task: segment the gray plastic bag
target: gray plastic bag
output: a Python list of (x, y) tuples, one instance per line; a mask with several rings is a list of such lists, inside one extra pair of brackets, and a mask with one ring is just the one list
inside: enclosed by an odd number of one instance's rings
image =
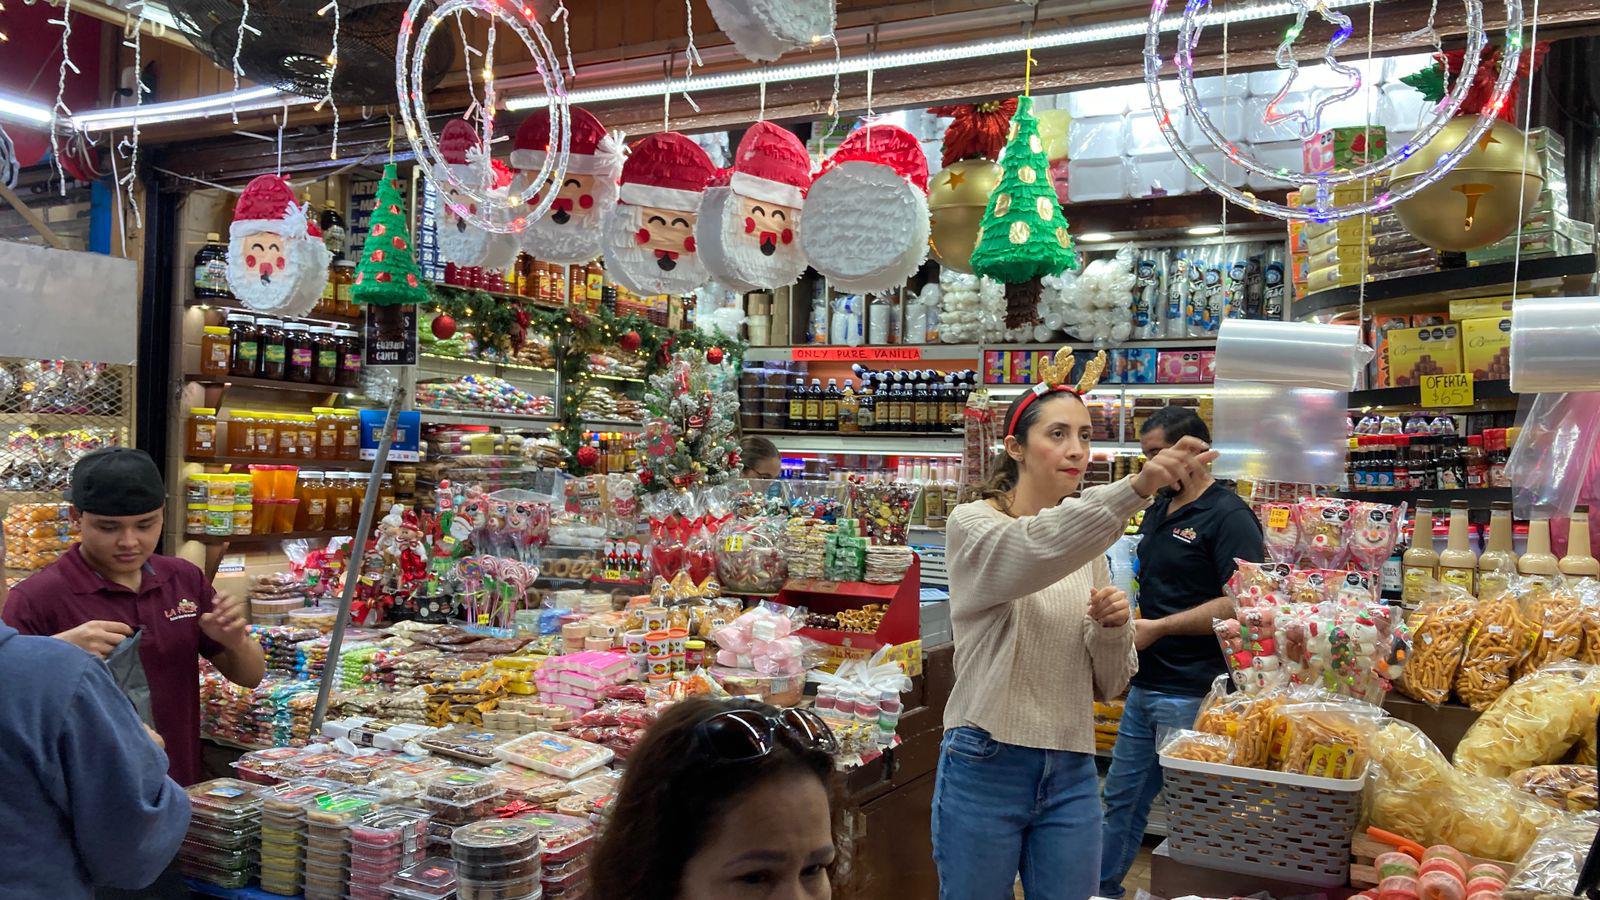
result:
[(120, 642), (114, 649), (106, 661), (116, 685), (127, 696), (144, 724), (153, 728), (154, 724), (149, 685), (141, 659), (139, 648), (142, 631), (136, 630), (134, 634)]

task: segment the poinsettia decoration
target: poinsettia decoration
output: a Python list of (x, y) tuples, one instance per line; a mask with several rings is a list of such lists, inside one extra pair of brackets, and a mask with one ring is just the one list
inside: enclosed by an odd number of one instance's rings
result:
[(689, 488), (693, 486), (719, 484), (735, 473), (740, 460), (736, 429), (738, 410), (736, 369), (728, 363), (714, 364), (707, 361), (704, 351), (688, 349), (673, 354), (665, 369), (650, 376), (645, 399), (650, 416), (639, 439), (641, 464), (640, 485), (647, 491)]
[(954, 117), (943, 138), (941, 167), (947, 167), (955, 162), (971, 159), (997, 159), (1006, 142), (1011, 122), (1018, 105), (1016, 97), (974, 104), (964, 104), (932, 107), (928, 110), (932, 115)]
[[(1420, 91), (1428, 102), (1436, 103), (1443, 99), (1461, 73), (1466, 50), (1458, 49), (1435, 54), (1428, 68), (1401, 78), (1402, 82)], [(1487, 107), (1493, 95), (1496, 78), (1501, 65), (1502, 53), (1500, 47), (1486, 47), (1482, 52), (1472, 83), (1457, 114), (1476, 116)], [(1515, 124), (1520, 89), (1528, 82), (1530, 69), (1537, 70), (1549, 50), (1549, 42), (1537, 42), (1531, 52), (1523, 52), (1518, 59), (1517, 71), (1504, 103), (1495, 113), (1502, 120)]]

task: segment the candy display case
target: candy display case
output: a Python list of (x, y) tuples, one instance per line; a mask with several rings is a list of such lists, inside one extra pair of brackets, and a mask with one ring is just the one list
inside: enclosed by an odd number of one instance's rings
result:
[[(823, 642), (853, 649), (874, 651), (886, 645), (917, 641), (920, 636), (920, 561), (914, 556), (903, 580), (895, 584), (872, 584), (864, 582), (839, 582), (805, 578), (791, 578), (777, 596), (776, 602), (790, 606), (805, 607), (820, 623), (799, 629), (798, 634)], [(881, 607), (882, 616), (870, 631), (854, 631), (832, 626), (841, 625), (868, 606)]]

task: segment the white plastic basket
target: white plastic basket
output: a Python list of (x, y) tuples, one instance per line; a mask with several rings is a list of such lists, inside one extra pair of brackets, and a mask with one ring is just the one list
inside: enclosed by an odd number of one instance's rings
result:
[(1168, 849), (1174, 860), (1204, 867), (1325, 887), (1342, 886), (1348, 882), (1352, 837), (1359, 821), (1365, 771), (1353, 778), (1339, 779), (1290, 774), (1162, 756), (1167, 804)]

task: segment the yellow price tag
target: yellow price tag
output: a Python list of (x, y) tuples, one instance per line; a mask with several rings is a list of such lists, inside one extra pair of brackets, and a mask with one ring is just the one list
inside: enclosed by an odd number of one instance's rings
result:
[(1272, 529), (1283, 529), (1288, 527), (1290, 523), (1290, 509), (1286, 507), (1280, 506), (1270, 509), (1268, 516), (1268, 527)]
[(1470, 406), (1474, 403), (1474, 385), (1472, 373), (1432, 375), (1422, 376), (1420, 382), (1420, 405), (1430, 407), (1447, 407)]
[(724, 551), (731, 553), (743, 552), (745, 548), (745, 536), (741, 534), (734, 534), (727, 537), (724, 542)]

